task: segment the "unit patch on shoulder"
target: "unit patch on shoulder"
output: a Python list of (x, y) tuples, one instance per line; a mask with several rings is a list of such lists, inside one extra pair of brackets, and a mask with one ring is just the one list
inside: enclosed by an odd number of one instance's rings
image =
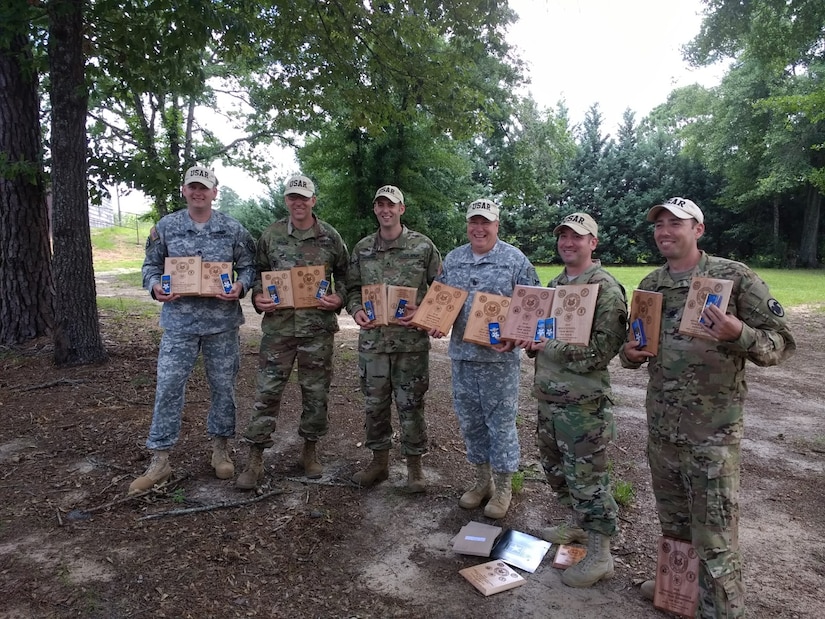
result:
[(775, 315), (782, 318), (785, 314), (784, 310), (780, 303), (774, 298), (772, 298), (767, 301), (767, 305), (770, 311)]

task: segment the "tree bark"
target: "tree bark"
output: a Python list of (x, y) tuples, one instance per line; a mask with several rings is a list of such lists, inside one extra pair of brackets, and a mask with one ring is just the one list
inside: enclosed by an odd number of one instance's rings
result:
[(802, 235), (800, 243), (800, 266), (804, 268), (816, 268), (820, 265), (817, 259), (817, 249), (819, 236), (821, 201), (822, 197), (818, 189), (814, 185), (809, 185), (807, 192), (802, 228)]
[(37, 94), (38, 77), (33, 61), (28, 26), (29, 7), (25, 0), (15, 0), (14, 14), (21, 18), (4, 20), (0, 25), (0, 223), (0, 344), (17, 344), (49, 333), (51, 326), (53, 289), (51, 271), (51, 251), (49, 243), (49, 221), (43, 175), (38, 99)]
[(83, 52), (83, 0), (51, 0), (48, 5), (49, 23), (49, 47), (48, 51), (51, 83), (52, 125), (52, 156), (54, 273), (56, 293), (55, 306), (54, 359), (58, 365), (94, 363), (107, 359), (101, 336), (97, 311), (88, 208), (86, 119), (88, 101)]

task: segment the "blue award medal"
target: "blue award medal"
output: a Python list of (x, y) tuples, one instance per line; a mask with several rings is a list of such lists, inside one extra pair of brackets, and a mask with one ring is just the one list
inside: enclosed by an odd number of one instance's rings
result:
[(647, 340), (644, 328), (642, 318), (636, 318), (631, 325), (633, 331), (634, 337), (637, 343), (637, 350), (645, 347), (647, 343)]
[(534, 337), (534, 341), (537, 342), (541, 341), (542, 338), (545, 337), (546, 319), (539, 318), (538, 320), (536, 329)]
[(222, 285), (224, 290), (225, 294), (230, 294), (232, 291), (233, 284), (228, 274), (222, 273), (220, 276)]
[(491, 345), (498, 345), (501, 341), (501, 337), (500, 326), (498, 322), (491, 322), (488, 324), (489, 336), (489, 340)]
[(370, 321), (374, 321), (376, 317), (374, 309), (373, 301), (368, 300), (364, 302), (364, 310), (367, 316)]
[[(722, 296), (717, 294), (709, 293), (706, 298), (705, 303), (703, 309), (711, 305), (715, 305), (721, 309)], [(700, 315), (700, 319), (699, 320), (700, 324), (706, 325), (707, 323), (704, 317)]]
[(544, 323), (545, 329), (545, 333), (544, 335), (546, 339), (551, 340), (555, 340), (555, 317), (552, 317), (545, 319)]
[(395, 313), (395, 318), (398, 319), (405, 317), (405, 312), (407, 301), (406, 299), (399, 299), (397, 307)]
[(267, 287), (267, 290), (272, 300), (276, 304), (280, 304), (279, 294), (278, 296), (277, 285), (272, 284)]
[(326, 280), (321, 280), (319, 283), (318, 289), (315, 296), (318, 299), (322, 298), (327, 292), (330, 283)]
[(167, 274), (163, 274), (161, 277), (161, 285), (163, 294), (167, 295), (171, 294), (171, 275)]

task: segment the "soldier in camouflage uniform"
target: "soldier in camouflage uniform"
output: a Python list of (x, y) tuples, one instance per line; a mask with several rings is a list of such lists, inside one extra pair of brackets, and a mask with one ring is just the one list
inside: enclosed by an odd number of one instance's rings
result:
[[(654, 224), (654, 238), (667, 263), (644, 278), (638, 288), (663, 294), (662, 320), (658, 358), (628, 342), (620, 353), (624, 367), (637, 368), (648, 361), (649, 379), (646, 402), (648, 425), (648, 456), (662, 534), (691, 542), (700, 558), (700, 616), (720, 618), (745, 617), (745, 599), (738, 534), (741, 443), (743, 431), (743, 403), (746, 393), (744, 371), (746, 359), (760, 366), (773, 366), (791, 355), (796, 348), (781, 305), (773, 298), (766, 284), (744, 264), (708, 255), (697, 247), (705, 228), (702, 212), (693, 201), (676, 197), (650, 209), (646, 218)], [(678, 333), (692, 276), (733, 280), (732, 294), (726, 309), (711, 305), (701, 312), (708, 340)], [(650, 580), (641, 587), (644, 595), (652, 598), (655, 584)]]
[(531, 354), (536, 356), (534, 394), (538, 400), (538, 422), (537, 435), (542, 464), (547, 478), (563, 505), (572, 507), (581, 524), (562, 525), (543, 530), (542, 536), (557, 545), (577, 541), (588, 544), (587, 557), (563, 573), (562, 580), (568, 586), (587, 587), (602, 579), (612, 577), (614, 572), (609, 539), (617, 533), (617, 506), (611, 491), (606, 450), (615, 433), (608, 363), (619, 353), (627, 335), (627, 305), (624, 288), (591, 256), (598, 244), (598, 225), (587, 213), (572, 213), (554, 229), (559, 255), (565, 265), (564, 271), (549, 283), (549, 287), (572, 284), (598, 284), (599, 288), (589, 344), (582, 346), (542, 338), (541, 342), (517, 342)]
[[(425, 481), (421, 467), (421, 456), (427, 452), (427, 429), (424, 414), (424, 397), (429, 385), (429, 339), (427, 333), (408, 325), (416, 309), (441, 267), (441, 256), (432, 241), (424, 235), (409, 229), (400, 222), (406, 209), (402, 193), (397, 187), (386, 185), (376, 191), (373, 206), (380, 229), (358, 242), (351, 253), (347, 282), (348, 298), (347, 309), (359, 326), (359, 372), (361, 389), (365, 399), (366, 424), (366, 446), (374, 452), (371, 463), (352, 477), (352, 481), (365, 487), (388, 478), (388, 458), (392, 435), (391, 403), (394, 396), (401, 432), (401, 452), (406, 456), (408, 475), (406, 490), (414, 494), (425, 491)], [(378, 326), (368, 317), (363, 305), (361, 285), (383, 284), (416, 288), (418, 292), (415, 301), (408, 304), (401, 325)]]
[[(298, 433), (304, 440), (302, 459), (305, 474), (311, 478), (320, 478), (324, 470), (317, 458), (316, 442), (328, 432), (328, 398), (333, 370), (332, 366), (334, 333), (339, 330), (336, 314), (346, 301), (347, 248), (339, 233), (329, 224), (317, 218), (313, 212), (316, 200), (314, 183), (308, 178), (297, 174), (286, 181), (285, 200), (289, 216), (270, 225), (263, 233), (257, 244), (255, 263), (258, 273), (253, 287), (252, 300), (256, 311), (264, 313), (262, 324), (263, 335), (260, 347), (257, 398), (244, 438), (250, 445), (247, 468), (237, 479), (236, 486), (242, 490), (254, 489), (263, 478), (263, 451), (274, 444), (271, 434), (275, 431), (282, 395), (296, 361), (302, 396), (302, 413)], [(295, 309), (279, 307), (263, 289), (261, 272), (273, 270), (288, 270), (295, 266), (324, 266), (326, 280), (335, 284), (333, 289), (319, 299), (318, 308)]]
[[(463, 341), (474, 295), (480, 291), (511, 297), (515, 285), (540, 285), (535, 268), (520, 250), (498, 239), (500, 207), (489, 200), (479, 199), (470, 204), (466, 214), (469, 243), (455, 249), (446, 256), (439, 282), (469, 291), (469, 295), (452, 329), (449, 352), (452, 363), (452, 377), (454, 405), (467, 451), (467, 460), (476, 467), (476, 482), (460, 499), (459, 504), (463, 509), (477, 508), (484, 499), (490, 499), (484, 509), (485, 516), (495, 519), (504, 518), (511, 503), (511, 475), (519, 469), (520, 449), (515, 421), (517, 416), (520, 375), (520, 352), (511, 340), (489, 348)], [(434, 330), (430, 333), (435, 337), (443, 337), (444, 333)]]
[[(227, 479), (234, 475), (234, 467), (227, 450), (227, 438), (234, 436), (236, 407), (234, 393), (235, 381), (239, 368), (239, 328), (244, 320), (239, 300), (252, 285), (255, 274), (253, 261), (254, 241), (245, 228), (233, 218), (212, 210), (212, 204), (217, 195), (217, 180), (213, 171), (199, 165), (187, 169), (181, 190), (188, 208), (166, 215), (149, 231), (142, 270), (144, 286), (154, 298), (162, 303), (160, 326), (164, 329), (158, 354), (156, 397), (150, 430), (146, 445), (153, 453), (152, 461), (145, 473), (130, 485), (129, 494), (146, 490), (168, 478), (172, 471), (168, 460), (169, 452), (179, 438), (186, 382), (193, 369), (198, 353), (202, 353), (211, 395), (211, 403), (207, 418), (207, 428), (213, 443), (212, 464), (218, 478)], [(213, 297), (182, 296), (174, 292), (164, 294), (160, 279), (165, 271), (165, 257), (199, 256), (204, 261), (232, 263), (237, 278), (232, 285), (231, 292)]]

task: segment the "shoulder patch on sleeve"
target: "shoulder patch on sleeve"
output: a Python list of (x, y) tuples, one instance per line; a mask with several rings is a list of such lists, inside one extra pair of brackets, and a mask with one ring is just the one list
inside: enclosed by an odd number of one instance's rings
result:
[(156, 241), (159, 237), (159, 235), (155, 226), (152, 226), (149, 232), (149, 239), (152, 241)]
[(767, 301), (767, 305), (770, 311), (775, 315), (782, 318), (785, 314), (784, 309), (778, 301), (774, 298), (771, 298)]

